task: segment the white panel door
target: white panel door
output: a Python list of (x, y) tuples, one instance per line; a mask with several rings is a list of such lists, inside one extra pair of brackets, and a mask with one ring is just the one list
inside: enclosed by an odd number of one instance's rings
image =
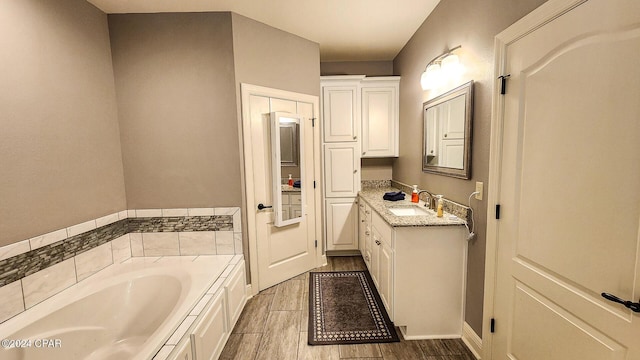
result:
[(394, 86), (386, 86), (384, 87), (363, 87), (362, 90), (362, 157), (381, 157), (398, 156), (398, 145), (396, 140), (398, 136), (398, 108), (397, 97), (398, 89)]
[(358, 250), (358, 209), (355, 198), (348, 198), (346, 199), (327, 199), (325, 208), (326, 210), (326, 234), (327, 250)]
[[(273, 209), (269, 208), (261, 210), (257, 208), (258, 203), (273, 205), (273, 185), (280, 186), (280, 184), (272, 184), (271, 169), (271, 146), (269, 120), (269, 113), (276, 111), (294, 111), (301, 115), (310, 123), (313, 116), (313, 104), (265, 96), (249, 95), (247, 104), (250, 115), (250, 129), (243, 129), (251, 133), (251, 143), (253, 192), (255, 203), (249, 211), (255, 211), (258, 272), (258, 288), (262, 290), (304, 272), (316, 267), (315, 228), (315, 189), (307, 184), (302, 184), (302, 194), (306, 195), (304, 214), (300, 223), (282, 227), (275, 227)], [(313, 127), (305, 126), (304, 140), (305, 148), (303, 162), (308, 166), (304, 166), (306, 179), (314, 179), (314, 144)]]
[(600, 293), (607, 292), (633, 302), (640, 300), (640, 100), (640, 0), (591, 0), (575, 6), (576, 1), (550, 1), (541, 9), (568, 9), (547, 20), (535, 14), (531, 17), (543, 24), (523, 29), (526, 35), (505, 44), (503, 55), (504, 74), (510, 74), (504, 104), (502, 152), (492, 167), (499, 166), (498, 194), (496, 198), (501, 205), (501, 218), (495, 222), (497, 247), (495, 295), (493, 310), (496, 323), (490, 351), (493, 359), (544, 360), (636, 360), (640, 359), (640, 314), (603, 298)]
[(334, 197), (355, 197), (360, 189), (360, 157), (358, 153), (358, 145), (354, 143), (338, 143), (334, 144), (324, 144), (324, 153), (325, 197), (329, 198)]
[(359, 126), (360, 118), (358, 108), (358, 85), (343, 85), (339, 86), (323, 86), (323, 116), (324, 142), (356, 142), (359, 131)]

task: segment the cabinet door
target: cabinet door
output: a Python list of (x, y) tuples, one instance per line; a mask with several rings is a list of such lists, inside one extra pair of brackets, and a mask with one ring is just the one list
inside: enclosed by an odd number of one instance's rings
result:
[(381, 245), (375, 245), (379, 247), (378, 262), (378, 290), (383, 303), (392, 321), (393, 319), (393, 253), (391, 248), (386, 241), (382, 241)]
[(227, 305), (227, 311), (229, 322), (229, 329), (233, 329), (243, 309), (246, 302), (247, 296), (246, 297), (245, 271), (244, 260), (238, 264), (236, 266), (229, 276), (224, 286)]
[(392, 83), (384, 86), (368, 87), (362, 87), (362, 157), (393, 157), (398, 156), (398, 125), (399, 121), (398, 100), (398, 87)]
[(325, 208), (326, 212), (326, 232), (327, 250), (358, 250), (358, 227), (357, 222), (358, 212), (355, 198), (348, 198), (346, 199), (327, 199)]
[(369, 269), (371, 275), (375, 285), (377, 289), (380, 289), (379, 280), (380, 258), (379, 260), (380, 252), (380, 245), (382, 244), (380, 235), (376, 228), (372, 226), (371, 231), (371, 265)]
[(327, 86), (323, 86), (323, 126), (324, 142), (356, 142), (359, 131), (359, 125), (360, 119), (358, 109), (358, 85)]
[(334, 144), (324, 144), (324, 153), (325, 197), (329, 198), (334, 197), (356, 197), (360, 187), (360, 157), (358, 153), (358, 144), (350, 143), (338, 143)]
[(367, 229), (365, 212), (361, 206), (358, 212), (358, 239), (359, 249), (366, 263), (365, 250), (365, 238)]
[(195, 358), (199, 360), (212, 360), (217, 359), (223, 349), (229, 334), (227, 318), (226, 300), (223, 292), (219, 292), (212, 302), (202, 319), (191, 335), (191, 341), (193, 344)]

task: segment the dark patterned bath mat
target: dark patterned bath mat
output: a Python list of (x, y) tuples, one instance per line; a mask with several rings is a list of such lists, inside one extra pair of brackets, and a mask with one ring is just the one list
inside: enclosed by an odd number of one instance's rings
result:
[(400, 341), (394, 327), (387, 314), (378, 293), (368, 272), (364, 271), (346, 271), (342, 272), (310, 272), (308, 344), (314, 345), (376, 343)]

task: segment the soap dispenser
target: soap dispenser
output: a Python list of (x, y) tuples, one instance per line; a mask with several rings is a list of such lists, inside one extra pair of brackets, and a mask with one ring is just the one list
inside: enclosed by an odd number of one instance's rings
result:
[(443, 217), (443, 195), (437, 195), (437, 217)]
[(288, 174), (288, 184), (289, 186), (293, 186), (294, 182), (292, 178), (292, 174)]
[(416, 203), (420, 202), (419, 201), (419, 199), (417, 185), (413, 185), (413, 189), (412, 193), (411, 202)]

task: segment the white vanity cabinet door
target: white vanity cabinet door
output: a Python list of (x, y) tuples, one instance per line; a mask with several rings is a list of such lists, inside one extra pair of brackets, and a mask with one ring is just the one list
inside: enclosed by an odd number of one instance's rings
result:
[(378, 262), (378, 288), (381, 299), (386, 309), (391, 320), (393, 321), (393, 251), (389, 244), (383, 239), (380, 245), (375, 245), (379, 247)]
[(237, 264), (227, 279), (224, 286), (226, 299), (229, 324), (228, 328), (233, 329), (243, 309), (247, 299), (246, 293), (245, 274), (245, 270), (244, 261)]
[(399, 153), (398, 139), (399, 123), (399, 79), (395, 79), (390, 81), (362, 81), (362, 95), (362, 158), (388, 157), (397, 157)]
[(188, 337), (186, 340), (177, 345), (175, 352), (167, 360), (193, 360), (194, 358), (193, 356), (191, 342)]
[(325, 228), (327, 250), (358, 250), (358, 227), (357, 223), (358, 217), (358, 209), (355, 198), (347, 198), (345, 199), (327, 199), (325, 204), (326, 216), (326, 230)]
[(194, 355), (197, 360), (214, 360), (218, 358), (223, 349), (229, 334), (229, 330), (227, 318), (226, 299), (224, 292), (219, 292), (212, 301), (210, 306), (197, 326), (191, 334), (191, 341), (193, 344)]
[(350, 85), (323, 86), (322, 91), (323, 115), (323, 128), (324, 142), (358, 142), (360, 116), (358, 110), (358, 85), (355, 83)]
[(337, 143), (333, 144), (324, 144), (324, 175), (325, 197), (329, 198), (336, 197), (356, 197), (360, 187), (360, 157), (358, 153), (359, 149), (358, 144), (352, 143)]

